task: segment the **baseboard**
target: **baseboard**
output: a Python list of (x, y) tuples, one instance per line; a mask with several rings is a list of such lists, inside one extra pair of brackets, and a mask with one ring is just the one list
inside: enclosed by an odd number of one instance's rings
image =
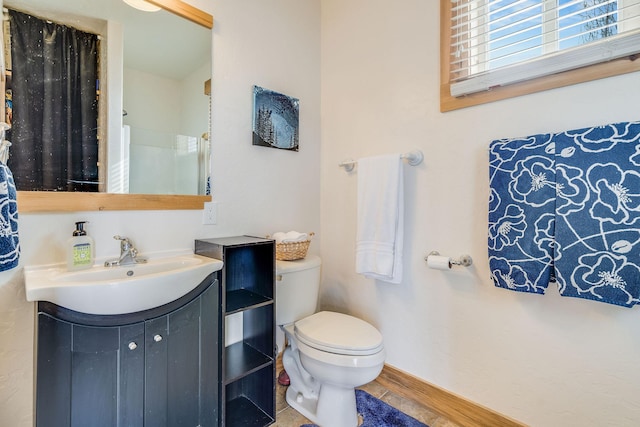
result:
[(464, 427), (526, 427), (526, 425), (498, 413), (492, 410), (477, 404), (389, 365), (386, 364), (376, 381), (392, 392), (405, 398), (413, 400), (423, 404), (439, 414)]

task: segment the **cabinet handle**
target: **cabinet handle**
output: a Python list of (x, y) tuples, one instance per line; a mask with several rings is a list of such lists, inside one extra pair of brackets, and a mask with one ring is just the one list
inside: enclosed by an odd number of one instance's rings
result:
[(153, 338), (155, 342), (159, 342), (162, 341), (163, 337), (161, 335), (157, 334), (153, 336)]
[(131, 342), (128, 344), (128, 348), (131, 350), (135, 350), (137, 348), (137, 344), (135, 342)]

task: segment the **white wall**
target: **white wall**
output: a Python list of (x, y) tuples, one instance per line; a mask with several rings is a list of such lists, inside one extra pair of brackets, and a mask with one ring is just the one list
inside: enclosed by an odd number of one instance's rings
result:
[[(50, 215), (21, 214), (20, 230), (23, 253), (20, 268), (0, 274), (0, 425), (25, 426), (32, 425), (33, 304), (25, 301), (21, 267), (64, 260), (63, 246), (76, 220), (87, 219), (100, 257), (115, 255), (119, 248), (111, 236), (117, 233), (131, 236), (143, 252), (192, 247), (194, 238), (241, 234), (264, 234), (286, 229), (320, 232), (310, 251), (323, 254), (323, 306), (360, 315), (382, 329), (386, 344), (389, 364), (533, 426), (632, 426), (640, 423), (640, 371), (636, 368), (640, 345), (640, 327), (635, 310), (587, 301), (561, 298), (553, 288), (544, 296), (512, 293), (492, 286), (486, 261), (487, 147), (492, 139), (637, 119), (637, 100), (640, 96), (637, 73), (448, 113), (439, 113), (438, 11), (434, 1), (323, 0), (321, 12), (319, 0), (191, 0), (193, 4), (215, 15), (213, 81), (213, 192), (220, 205), (218, 226), (201, 226), (201, 211), (149, 212), (100, 212)], [(406, 211), (405, 280), (399, 285), (372, 282), (354, 274), (355, 178), (336, 165), (345, 158), (421, 148), (427, 157), (421, 166), (405, 168), (407, 204)], [(300, 99), (301, 123), (300, 153), (251, 146), (251, 102), (253, 83)], [(454, 256), (467, 252), (474, 257), (474, 267), (447, 272), (428, 270), (422, 258), (433, 249)]]
[[(123, 119), (124, 124), (144, 129), (151, 129), (163, 132), (175, 134), (181, 132), (182, 106), (182, 93), (183, 87), (181, 81), (139, 70), (125, 67), (123, 75), (123, 107), (128, 113)], [(158, 141), (150, 141), (144, 143), (159, 145)]]
[[(215, 177), (212, 188), (214, 198), (220, 202), (219, 219), (233, 233), (261, 233), (295, 229), (301, 231), (319, 231), (320, 153), (320, 6), (319, 0), (272, 0), (266, 1), (244, 0), (213, 0), (215, 12), (213, 82), (213, 157), (212, 170)], [(252, 120), (253, 84), (300, 99), (300, 147), (298, 152), (251, 146)], [(309, 251), (319, 251), (319, 235)]]
[[(320, 120), (320, 76), (319, 47), (320, 13), (318, 1), (278, 0), (256, 1), (220, 0), (193, 0), (189, 3), (215, 15), (214, 48), (213, 186), (215, 198), (220, 201), (218, 226), (202, 226), (202, 211), (101, 212), (62, 214), (21, 214), (19, 227), (22, 250), (20, 267), (0, 274), (0, 426), (27, 427), (33, 424), (33, 372), (34, 304), (25, 300), (22, 267), (64, 261), (64, 245), (74, 228), (73, 221), (88, 220), (87, 231), (95, 238), (97, 258), (117, 255), (119, 247), (112, 237), (116, 233), (131, 237), (142, 253), (193, 248), (193, 239), (240, 234), (263, 235), (285, 229), (320, 231), (319, 190)], [(301, 140), (299, 153), (251, 146), (252, 84), (258, 84), (301, 99)], [(317, 252), (320, 244), (315, 241), (310, 250)]]
[[(489, 278), (487, 255), (488, 146), (491, 140), (638, 119), (639, 73), (632, 74), (447, 113), (439, 113), (439, 19), (436, 1), (322, 0), (322, 206), (323, 306), (360, 315), (380, 328), (384, 336), (389, 364), (532, 426), (636, 426), (640, 424), (640, 370), (636, 369), (640, 352), (640, 326), (638, 308), (627, 309), (601, 303), (560, 297), (552, 285), (545, 296), (516, 293), (494, 287)], [(425, 154), (424, 165), (405, 168), (406, 192), (405, 280), (399, 286), (365, 279), (354, 273), (356, 177), (336, 166), (344, 158), (405, 151), (419, 147)], [(453, 257), (469, 252), (475, 261), (473, 267), (446, 272), (427, 269), (423, 257), (434, 249)]]
[(208, 131), (207, 127), (209, 119), (209, 98), (204, 92), (204, 82), (211, 78), (211, 62), (209, 61), (192, 71), (193, 72), (181, 82), (181, 92), (190, 95), (181, 97), (181, 113), (179, 133), (183, 135), (187, 135), (199, 137), (204, 133)]
[(176, 135), (182, 135), (199, 138), (208, 131), (209, 121), (209, 97), (204, 94), (204, 82), (211, 78), (211, 62), (205, 59), (205, 64), (194, 70), (180, 81), (156, 74), (131, 68), (124, 68), (124, 106), (128, 114), (123, 119), (125, 125), (130, 125), (129, 168), (129, 192), (134, 193), (163, 194), (198, 194), (198, 152), (185, 153), (177, 147)]

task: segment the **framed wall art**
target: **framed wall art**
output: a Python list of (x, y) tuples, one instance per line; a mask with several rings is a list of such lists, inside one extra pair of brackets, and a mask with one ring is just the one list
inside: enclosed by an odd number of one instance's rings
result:
[(254, 86), (253, 138), (253, 145), (261, 146), (294, 151), (298, 151), (299, 147), (299, 100), (258, 86)]

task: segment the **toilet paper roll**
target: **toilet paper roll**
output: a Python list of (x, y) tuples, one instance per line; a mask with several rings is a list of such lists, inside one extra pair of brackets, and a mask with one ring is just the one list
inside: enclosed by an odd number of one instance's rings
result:
[(451, 267), (451, 261), (449, 257), (442, 256), (436, 255), (429, 255), (427, 258), (427, 264), (429, 268), (441, 270), (449, 270)]

